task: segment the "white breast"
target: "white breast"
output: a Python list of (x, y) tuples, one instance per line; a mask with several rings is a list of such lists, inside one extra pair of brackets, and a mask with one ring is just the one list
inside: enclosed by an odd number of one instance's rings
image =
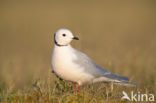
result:
[(52, 56), (52, 66), (54, 71), (57, 75), (63, 79), (70, 81), (79, 83), (81, 85), (82, 83), (90, 81), (91, 78), (92, 80), (92, 76), (89, 76), (91, 75), (85, 73), (83, 67), (79, 67), (81, 66), (75, 64), (73, 61), (74, 60), (78, 57), (74, 54), (73, 49), (70, 45), (68, 46), (61, 47), (55, 46), (54, 48)]

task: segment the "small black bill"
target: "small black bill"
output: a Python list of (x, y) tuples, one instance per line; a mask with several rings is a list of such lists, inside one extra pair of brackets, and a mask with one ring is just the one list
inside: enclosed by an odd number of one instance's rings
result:
[(73, 37), (74, 40), (79, 40), (79, 38), (77, 37)]

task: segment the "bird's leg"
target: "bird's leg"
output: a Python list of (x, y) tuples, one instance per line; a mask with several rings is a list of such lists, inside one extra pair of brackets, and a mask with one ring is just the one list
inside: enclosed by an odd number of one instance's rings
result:
[(73, 92), (76, 93), (76, 85), (77, 84), (73, 83)]
[(82, 86), (78, 85), (78, 91), (80, 94), (81, 87)]

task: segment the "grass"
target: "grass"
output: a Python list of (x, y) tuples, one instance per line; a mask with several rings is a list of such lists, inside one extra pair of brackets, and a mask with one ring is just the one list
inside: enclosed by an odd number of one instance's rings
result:
[[(35, 81), (36, 82), (32, 85), (31, 90), (18, 90), (12, 91), (9, 95), (3, 94), (2, 98), (0, 99), (3, 99), (3, 102), (12, 103), (12, 102), (19, 103), (33, 103), (31, 102), (39, 103), (37, 102), (44, 103), (65, 103), (69, 103), (67, 102), (74, 103), (103, 103), (108, 102), (112, 103), (117, 102), (124, 102), (126, 101), (121, 101), (121, 97), (122, 97), (121, 93), (118, 93), (118, 91), (120, 91), (124, 90), (124, 87), (118, 86), (114, 86), (116, 89), (112, 91), (111, 92), (110, 84), (106, 84), (100, 83), (93, 85), (87, 85), (83, 87), (81, 92), (79, 93), (73, 93), (71, 84), (61, 81), (60, 80), (55, 78), (56, 80), (54, 85), (53, 86), (50, 80), (49, 81), (48, 83), (44, 83), (39, 80)], [(129, 90), (135, 90), (136, 92), (136, 88), (129, 88)], [(47, 78), (49, 79), (51, 78)], [(126, 91), (128, 91), (127, 89)]]
[[(74, 2), (70, 1), (32, 2), (16, 2), (0, 1), (0, 15), (1, 13), (0, 22), (0, 88), (0, 102), (3, 103), (125, 103), (130, 101), (121, 100), (123, 90), (130, 95), (131, 91), (152, 94), (156, 95), (156, 61), (156, 35), (155, 24), (156, 26), (155, 2), (149, 1), (136, 1), (132, 2), (124, 1), (109, 2), (103, 1), (96, 2), (90, 1), (91, 2), (84, 1)], [(65, 81), (60, 81), (55, 75), (51, 73), (51, 56), (53, 45), (53, 34), (57, 29), (63, 27), (71, 29), (75, 36), (79, 37), (80, 41), (72, 42), (73, 47), (89, 55), (97, 64), (114, 73), (129, 77), (131, 81), (136, 82), (138, 86), (133, 88), (129, 87), (125, 87), (115, 84), (112, 92), (110, 84), (102, 83), (83, 85), (81, 93), (73, 93), (71, 83)]]

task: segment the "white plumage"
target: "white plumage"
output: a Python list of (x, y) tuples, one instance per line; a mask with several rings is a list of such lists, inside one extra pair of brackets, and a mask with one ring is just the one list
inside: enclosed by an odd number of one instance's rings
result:
[(66, 29), (60, 29), (55, 33), (54, 40), (55, 42), (53, 51), (52, 56), (52, 68), (56, 75), (65, 80), (74, 82), (79, 84), (80, 85), (86, 84), (86, 83), (105, 82), (112, 82), (124, 85), (135, 86), (135, 83), (130, 83), (128, 78), (127, 77), (119, 76), (115, 74), (109, 72), (102, 68), (96, 64), (85, 54), (71, 47), (70, 42), (74, 39), (78, 40), (78, 38), (73, 36), (72, 32), (70, 30)]

